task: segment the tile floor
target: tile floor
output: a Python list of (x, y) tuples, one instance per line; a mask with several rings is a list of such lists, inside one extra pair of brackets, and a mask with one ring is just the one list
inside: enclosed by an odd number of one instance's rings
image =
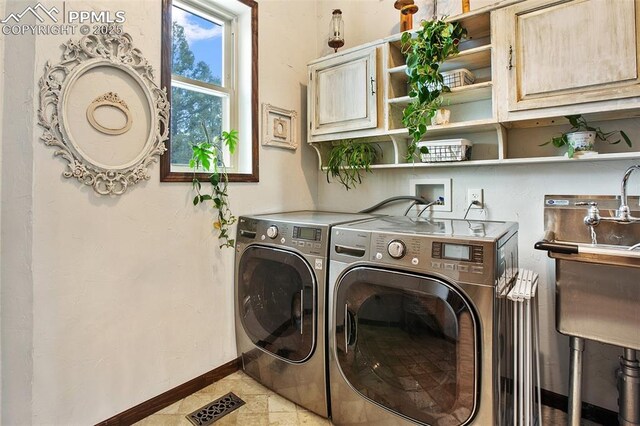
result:
[[(213, 423), (217, 426), (227, 426), (231, 425), (246, 426), (308, 426), (331, 425), (330, 421), (306, 410), (281, 397), (258, 383), (243, 372), (239, 371), (195, 393), (136, 423), (139, 426), (191, 426), (185, 416), (229, 392), (233, 392), (245, 401), (245, 405)], [(543, 407), (543, 426), (562, 426), (567, 425), (566, 413), (547, 407)], [(583, 421), (582, 426), (595, 426), (599, 424), (589, 421)]]

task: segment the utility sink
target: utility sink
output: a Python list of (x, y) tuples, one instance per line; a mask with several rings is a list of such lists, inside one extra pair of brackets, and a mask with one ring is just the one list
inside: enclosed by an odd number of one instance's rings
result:
[[(620, 196), (548, 195), (545, 199), (544, 217), (545, 225), (545, 237), (535, 245), (536, 249), (545, 250), (556, 262), (556, 327), (561, 333), (632, 349), (640, 350), (640, 247), (630, 251), (640, 241), (640, 223), (620, 223), (603, 220), (592, 228), (584, 223), (590, 205), (596, 204), (603, 218), (614, 217), (620, 204)], [(627, 197), (632, 216), (640, 216), (640, 201), (638, 197)]]

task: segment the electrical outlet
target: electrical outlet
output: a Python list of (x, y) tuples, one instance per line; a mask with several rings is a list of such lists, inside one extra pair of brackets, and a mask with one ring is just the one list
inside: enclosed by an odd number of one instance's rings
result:
[(483, 208), (484, 203), (483, 198), (483, 190), (481, 189), (468, 189), (467, 197), (468, 203), (474, 203), (471, 207), (472, 209), (477, 208), (475, 209), (479, 209)]

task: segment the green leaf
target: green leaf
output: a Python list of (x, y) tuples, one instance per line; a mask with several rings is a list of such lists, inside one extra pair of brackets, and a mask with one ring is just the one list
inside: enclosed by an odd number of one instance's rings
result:
[(202, 157), (201, 160), (201, 162), (203, 169), (208, 171), (210, 168), (211, 164), (209, 158), (210, 157)]
[(621, 136), (624, 140), (628, 147), (632, 147), (632, 144), (628, 136), (624, 131), (621, 130), (619, 131)]
[(229, 132), (222, 132), (222, 137), (225, 144), (228, 148), (232, 155), (235, 151), (236, 147), (238, 143), (238, 131), (236, 130), (232, 130)]
[(194, 201), (193, 199), (193, 204), (194, 206), (198, 204), (199, 202), (199, 196), (195, 196)]

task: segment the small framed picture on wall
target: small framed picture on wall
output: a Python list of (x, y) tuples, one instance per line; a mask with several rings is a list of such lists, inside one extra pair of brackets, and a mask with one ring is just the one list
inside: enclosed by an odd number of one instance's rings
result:
[(263, 102), (262, 109), (262, 146), (271, 146), (294, 150), (298, 148), (297, 123), (297, 112), (294, 110), (286, 110)]

